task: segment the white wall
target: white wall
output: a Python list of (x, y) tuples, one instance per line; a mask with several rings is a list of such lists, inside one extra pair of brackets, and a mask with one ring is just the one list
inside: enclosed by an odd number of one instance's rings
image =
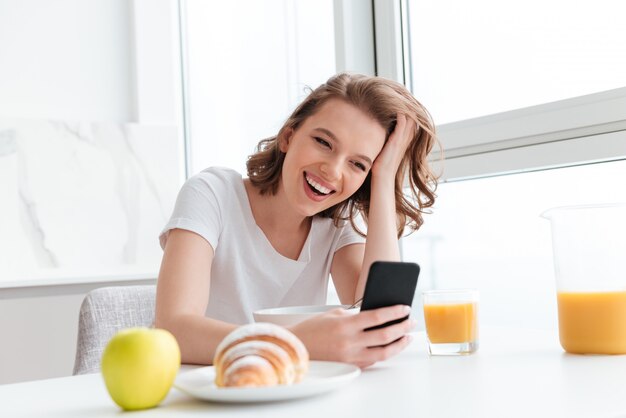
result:
[[(1, 0), (0, 5), (0, 118), (13, 118), (101, 122), (134, 122), (169, 125), (176, 125), (176, 66), (173, 56), (175, 49), (174, 0), (165, 0)], [(53, 284), (38, 286), (0, 289), (0, 384), (69, 375), (73, 367), (80, 304), (85, 294), (93, 288), (117, 283), (127, 285), (155, 282), (153, 277), (146, 280), (64, 285)], [(0, 239), (9, 239), (0, 232)]]
[(52, 2), (43, 0), (2, 0), (0, 7), (0, 117), (10, 117), (74, 120), (130, 122), (136, 120), (135, 90), (134, 85), (131, 35), (132, 31), (131, 18), (132, 3), (125, 0), (57, 0)]

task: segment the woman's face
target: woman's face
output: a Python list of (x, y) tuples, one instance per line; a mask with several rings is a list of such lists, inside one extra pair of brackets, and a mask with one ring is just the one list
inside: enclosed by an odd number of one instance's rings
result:
[(283, 165), (281, 183), (288, 200), (298, 213), (305, 216), (312, 216), (349, 198), (363, 183), (371, 168), (373, 162), (383, 148), (386, 135), (384, 128), (374, 119), (356, 107), (339, 99), (331, 99), (320, 107), (316, 113), (305, 120), (296, 131), (287, 132), (280, 144), (281, 150), (286, 153)]

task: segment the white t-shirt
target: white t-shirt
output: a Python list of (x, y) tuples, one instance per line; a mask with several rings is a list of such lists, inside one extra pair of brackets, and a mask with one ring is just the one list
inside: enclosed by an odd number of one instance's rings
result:
[(334, 226), (332, 219), (317, 217), (313, 218), (310, 231), (298, 260), (289, 259), (278, 253), (255, 222), (241, 174), (232, 170), (221, 168), (209, 168), (189, 179), (183, 186), (178, 196), (172, 217), (160, 234), (160, 244), (164, 249), (169, 230), (177, 228), (193, 231), (207, 240), (214, 250), (209, 299), (205, 316), (237, 324), (253, 322), (252, 312), (259, 309), (287, 306), (321, 304), (326, 302), (329, 275), (334, 253), (346, 245), (365, 242), (364, 238), (358, 235), (349, 224), (338, 228)]

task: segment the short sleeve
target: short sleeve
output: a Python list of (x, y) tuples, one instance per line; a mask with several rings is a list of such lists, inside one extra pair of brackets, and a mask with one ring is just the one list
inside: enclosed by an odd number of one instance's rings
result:
[(223, 226), (221, 208), (218, 197), (221, 191), (220, 179), (208, 172), (203, 172), (186, 181), (178, 195), (172, 216), (162, 231), (159, 237), (160, 246), (164, 249), (167, 239), (170, 230), (178, 228), (191, 231), (203, 237), (215, 250), (218, 244), (220, 233)]
[[(356, 232), (349, 221), (345, 221), (347, 222), (341, 227), (341, 230), (335, 251), (336, 251), (347, 245), (361, 243), (365, 243), (365, 237), (363, 237)], [(357, 226), (362, 232), (366, 233), (367, 229), (363, 222), (358, 217), (355, 221)]]

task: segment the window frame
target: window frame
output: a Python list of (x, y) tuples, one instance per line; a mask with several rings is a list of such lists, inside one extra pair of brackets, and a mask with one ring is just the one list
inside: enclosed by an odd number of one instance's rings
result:
[[(431, 160), (441, 174), (441, 181), (448, 181), (601, 161), (612, 161), (626, 158), (626, 87), (616, 89), (445, 124), (437, 126), (438, 136), (444, 150), (443, 157), (437, 149), (431, 154)], [(407, 0), (374, 0), (375, 40), (378, 75), (390, 78), (403, 83), (411, 88), (411, 62), (408, 47), (410, 41), (408, 19), (411, 3)]]
[[(611, 90), (554, 102), (442, 125), (438, 128), (444, 151), (443, 180), (453, 180), (482, 176), (566, 166), (601, 161), (612, 161), (626, 158), (626, 88)], [(440, 155), (435, 153), (432, 160), (441, 160)]]

